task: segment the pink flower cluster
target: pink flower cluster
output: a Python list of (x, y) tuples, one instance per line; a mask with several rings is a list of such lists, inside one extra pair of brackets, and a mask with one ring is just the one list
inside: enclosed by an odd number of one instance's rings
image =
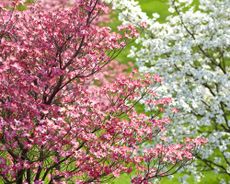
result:
[[(143, 97), (146, 93), (155, 94), (148, 89), (149, 84), (160, 82), (159, 78), (152, 79), (150, 75), (140, 76), (135, 73), (129, 75), (117, 74), (112, 79), (100, 72), (118, 55), (127, 43), (128, 39), (135, 37), (137, 33), (134, 27), (128, 26), (121, 28), (121, 33), (113, 33), (110, 28), (101, 26), (100, 23), (102, 14), (107, 12), (108, 7), (99, 0), (78, 0), (74, 2), (60, 1), (56, 5), (40, 3), (33, 4), (25, 11), (20, 12), (14, 9), (0, 9), (0, 40), (0, 142), (0, 178), (7, 183), (13, 182), (20, 183), (42, 183), (46, 180), (52, 183), (64, 183), (70, 180), (79, 183), (102, 182), (112, 177), (117, 177), (122, 173), (130, 173), (133, 168), (143, 172), (150, 160), (154, 160), (158, 163), (158, 167), (163, 163), (174, 165), (179, 162), (184, 163), (191, 159), (193, 150), (205, 142), (196, 140), (188, 149), (185, 145), (173, 145), (165, 146), (160, 144), (142, 154), (138, 154), (144, 142), (152, 141), (158, 134), (164, 126), (166, 119), (158, 119), (153, 123), (151, 118), (144, 114), (138, 114), (134, 107)], [(163, 171), (153, 166), (144, 178), (144, 182), (156, 176), (163, 176)], [(170, 99), (163, 99), (154, 102), (162, 108), (169, 103)], [(96, 79), (103, 82), (97, 84)], [(135, 178), (133, 183), (138, 183)], [(15, 6), (19, 3), (15, 0)]]

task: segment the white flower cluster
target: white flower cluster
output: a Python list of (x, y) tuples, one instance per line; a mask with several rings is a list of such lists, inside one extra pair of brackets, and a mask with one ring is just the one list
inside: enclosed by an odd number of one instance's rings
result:
[[(147, 17), (135, 1), (131, 0), (127, 0), (121, 1), (117, 0), (113, 0), (114, 7), (121, 10), (120, 19), (125, 23), (141, 24), (139, 22), (147, 22), (147, 27), (145, 33), (136, 41), (140, 48), (132, 47), (130, 57), (136, 58), (137, 63), (141, 72), (159, 73), (164, 79), (164, 85), (161, 89), (161, 96), (170, 96), (174, 98), (174, 104), (180, 108), (180, 112), (174, 118), (174, 126), (169, 133), (177, 138), (187, 136), (205, 136), (209, 141), (208, 145), (201, 152), (197, 157), (204, 162), (202, 169), (210, 169), (220, 173), (224, 173), (228, 178), (230, 175), (230, 0), (199, 0), (199, 4), (194, 5), (193, 0), (171, 0), (169, 10), (172, 14), (167, 18), (165, 23), (159, 23), (156, 15), (151, 18)], [(198, 167), (193, 167), (194, 173)]]
[(112, 4), (112, 8), (119, 11), (119, 17), (118, 17), (120, 21), (122, 21), (123, 24), (126, 24), (131, 22), (138, 25), (144, 22), (148, 21), (148, 17), (146, 13), (142, 11), (137, 1), (133, 0), (102, 0), (107, 3)]

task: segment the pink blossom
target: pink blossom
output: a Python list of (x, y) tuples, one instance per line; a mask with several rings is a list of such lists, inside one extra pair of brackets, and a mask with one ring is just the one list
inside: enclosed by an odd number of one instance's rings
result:
[[(126, 67), (110, 62), (127, 43), (128, 39), (136, 37), (138, 33), (135, 27), (128, 25), (120, 27), (119, 33), (112, 32), (110, 28), (101, 26), (103, 19), (102, 12), (108, 12), (108, 8), (103, 2), (96, 0), (80, 0), (76, 1), (58, 0), (42, 0), (28, 7), (26, 11), (14, 11), (12, 15), (10, 9), (0, 8), (0, 15), (5, 18), (0, 19), (0, 39), (1, 43), (0, 50), (0, 92), (0, 177), (7, 183), (13, 182), (22, 183), (29, 181), (39, 184), (47, 181), (55, 183), (64, 183), (68, 180), (74, 179), (78, 183), (100, 182), (105, 177), (118, 177), (123, 173), (130, 173), (133, 169), (138, 176), (132, 182), (137, 183), (142, 179), (144, 184), (153, 177), (163, 176), (164, 171), (157, 171), (155, 166), (151, 166), (146, 176), (147, 166), (152, 161), (174, 165), (177, 161), (182, 164), (192, 158), (192, 151), (206, 142), (202, 138), (196, 139), (191, 143), (180, 145), (167, 145), (155, 144), (150, 150), (142, 147), (154, 140), (160, 140), (160, 133), (165, 130), (170, 121), (169, 118), (156, 115), (155, 119), (143, 113), (136, 113), (135, 107), (145, 94), (152, 95), (152, 101), (147, 105), (153, 105), (163, 113), (164, 109), (171, 102), (170, 98), (159, 99), (156, 92), (149, 90), (150, 86), (161, 81), (157, 75), (154, 79), (148, 74), (143, 76), (135, 72), (129, 74), (122, 72)], [(12, 1), (16, 4), (20, 1)]]

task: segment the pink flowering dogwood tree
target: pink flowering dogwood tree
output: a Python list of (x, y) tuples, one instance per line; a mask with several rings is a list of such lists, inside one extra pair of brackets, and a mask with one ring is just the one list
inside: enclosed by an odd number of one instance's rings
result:
[[(183, 144), (168, 144), (160, 133), (166, 130), (170, 120), (162, 114), (164, 107), (169, 105), (170, 99), (158, 99), (152, 85), (158, 86), (161, 80), (157, 75), (153, 78), (147, 75), (143, 77), (134, 72), (129, 76), (117, 73), (113, 80), (107, 80), (108, 76), (100, 73), (122, 50), (130, 39), (137, 35), (137, 31), (131, 26), (121, 26), (118, 33), (114, 33), (107, 27), (100, 26), (104, 14), (108, 13), (108, 7), (99, 0), (78, 0), (74, 2), (66, 1), (38, 1), (24, 11), (17, 11), (17, 7), (25, 2), (16, 0), (1, 2), (0, 6), (0, 124), (0, 178), (5, 183), (64, 183), (68, 182), (83, 183), (101, 183), (118, 176), (122, 173), (134, 173), (133, 183), (147, 183), (154, 179), (172, 174), (192, 160), (193, 154), (206, 140), (200, 138), (188, 140)], [(154, 103), (156, 109), (154, 117), (136, 113), (134, 107), (146, 93), (151, 94), (154, 100), (148, 103)], [(95, 79), (107, 82), (96, 84)]]

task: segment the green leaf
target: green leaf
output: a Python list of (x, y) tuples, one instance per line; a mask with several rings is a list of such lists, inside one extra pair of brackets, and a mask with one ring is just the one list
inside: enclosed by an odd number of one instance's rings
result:
[(19, 4), (17, 7), (17, 10), (20, 11), (24, 11), (28, 8), (23, 4)]
[(26, 0), (25, 4), (30, 4), (35, 3), (35, 0)]

